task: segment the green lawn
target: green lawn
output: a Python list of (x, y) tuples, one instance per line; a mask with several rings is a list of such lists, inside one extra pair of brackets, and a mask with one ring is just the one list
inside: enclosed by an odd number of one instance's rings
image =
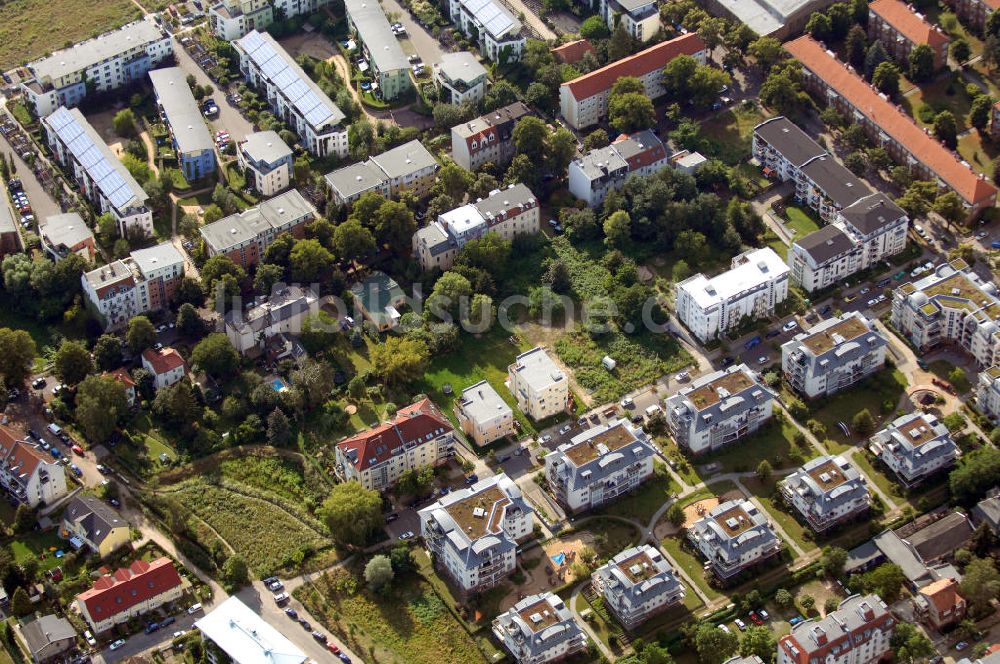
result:
[(683, 568), (702, 592), (711, 600), (719, 598), (723, 595), (709, 585), (706, 579), (702, 561), (694, 555), (687, 549), (683, 547), (680, 539), (668, 537), (661, 542), (663, 548), (674, 561)]
[(768, 460), (775, 469), (782, 468), (797, 467), (818, 454), (814, 448), (807, 444), (801, 446), (794, 444), (794, 436), (798, 429), (790, 422), (786, 421), (780, 423), (773, 421), (759, 431), (737, 442), (722, 450), (699, 457), (693, 461), (695, 467), (712, 463), (718, 463), (722, 465), (721, 473), (753, 471), (761, 460)]
[(944, 74), (930, 83), (922, 85), (918, 91), (900, 99), (900, 103), (904, 111), (914, 118), (919, 127), (931, 127), (934, 122), (924, 122), (932, 116), (921, 118), (920, 108), (924, 104), (930, 106), (936, 114), (944, 110), (950, 110), (955, 118), (960, 133), (969, 127), (969, 114), (971, 107), (971, 100), (965, 90), (966, 82), (959, 73)]
[(962, 37), (970, 44), (971, 59), (981, 54), (983, 50), (983, 41), (972, 33), (960, 22), (955, 14), (951, 10), (941, 11), (936, 2), (932, 7), (922, 9), (928, 21), (938, 25), (954, 40)]
[(771, 481), (761, 483), (757, 478), (748, 478), (743, 480), (744, 486), (758, 499), (775, 522), (807, 552), (817, 548), (816, 543), (804, 536), (809, 530), (804, 526), (792, 515), (778, 507), (772, 497), (776, 488), (775, 482)]
[(995, 174), (994, 159), (1000, 155), (1000, 150), (996, 144), (983, 140), (978, 131), (973, 131), (964, 136), (959, 138), (957, 150), (976, 172), (983, 174), (992, 180)]
[(786, 259), (789, 248), (769, 227), (762, 238), (763, 243), (772, 248), (782, 259)]
[(900, 496), (901, 490), (901, 485), (897, 484), (890, 476), (881, 470), (879, 466), (872, 464), (867, 457), (867, 453), (859, 452), (852, 456), (851, 461), (856, 464), (869, 479), (873, 481), (878, 488), (896, 502), (901, 502), (905, 499)]
[(679, 492), (679, 487), (667, 472), (665, 465), (657, 463), (653, 477), (641, 485), (635, 492), (620, 498), (610, 505), (602, 509), (602, 513), (638, 519), (643, 525), (648, 524), (657, 511), (670, 496)]
[(724, 110), (701, 124), (701, 130), (706, 156), (719, 159), (731, 166), (746, 160), (750, 156), (753, 127), (765, 119), (765, 115), (757, 108), (746, 109), (739, 107)]
[(795, 231), (795, 238), (801, 238), (817, 230), (819, 230), (820, 226), (811, 211), (795, 205), (789, 205), (785, 207), (785, 212), (787, 219), (787, 225)]
[(67, 541), (59, 538), (57, 528), (42, 532), (34, 532), (23, 535), (11, 542), (10, 546), (15, 562), (22, 564), (32, 559), (37, 559), (39, 563), (39, 569), (44, 572), (60, 565), (60, 560), (54, 556), (54, 552), (61, 549), (65, 551), (71, 550)]
[[(851, 429), (853, 417), (862, 409), (868, 409), (875, 421), (875, 431), (879, 430), (895, 413), (895, 408), (907, 385), (906, 378), (897, 370), (893, 368), (892, 372), (882, 371), (845, 391), (825, 400), (820, 400), (815, 404), (807, 403), (811, 408), (811, 416), (824, 424), (827, 430), (825, 438), (835, 444), (828, 447), (831, 453), (840, 453), (852, 446), (862, 442), (864, 438), (851, 431), (852, 437), (845, 436), (836, 424), (842, 421)], [(894, 409), (885, 416), (882, 411), (882, 403), (891, 403)]]
[(963, 394), (972, 389), (972, 385), (968, 379), (967, 375), (963, 370), (963, 377), (957, 381), (952, 381), (950, 374), (956, 368), (954, 364), (944, 360), (937, 360), (929, 364), (929, 370), (942, 380), (950, 382), (956, 389), (959, 394)]

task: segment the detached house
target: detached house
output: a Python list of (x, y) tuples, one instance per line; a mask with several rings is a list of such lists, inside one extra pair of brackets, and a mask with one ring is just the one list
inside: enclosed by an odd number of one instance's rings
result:
[(155, 390), (159, 390), (172, 385), (184, 378), (187, 368), (184, 359), (175, 349), (167, 347), (158, 350), (152, 349), (145, 349), (142, 354), (142, 366), (153, 375)]
[(515, 420), (513, 411), (487, 380), (483, 380), (463, 390), (461, 397), (455, 404), (455, 413), (465, 434), (473, 439), (477, 445), (484, 446), (505, 436), (516, 435)]
[(8, 499), (27, 505), (33, 509), (43, 504), (51, 504), (66, 495), (67, 491), (64, 469), (50, 454), (23, 438), (13, 430), (4, 426), (0, 426), (0, 485), (6, 492)]
[(237, 153), (238, 163), (243, 169), (249, 183), (264, 196), (274, 196), (289, 186), (293, 178), (293, 151), (281, 138), (276, 131), (271, 130), (252, 133), (246, 136), (245, 140), (237, 145)]
[(917, 411), (897, 418), (871, 438), (868, 448), (889, 467), (904, 486), (911, 488), (921, 483), (931, 476), (950, 468), (959, 456), (960, 452), (947, 427), (932, 414)]
[(95, 634), (100, 634), (117, 625), (153, 610), (166, 603), (179, 599), (183, 595), (184, 583), (169, 558), (162, 557), (151, 562), (136, 560), (127, 568), (120, 568), (112, 574), (103, 576), (95, 581), (92, 588), (76, 596), (75, 602), (81, 616), (90, 626)]
[(781, 494), (789, 505), (799, 512), (802, 518), (815, 532), (822, 533), (843, 522), (867, 511), (870, 506), (871, 497), (864, 480), (853, 465), (845, 457), (828, 455), (812, 459), (779, 483)]
[(70, 622), (64, 618), (54, 615), (45, 615), (19, 623), (15, 623), (14, 633), (30, 655), (32, 660), (36, 664), (42, 664), (54, 661), (60, 661), (60, 656), (68, 652), (76, 646), (77, 633)]
[(951, 578), (942, 578), (927, 585), (920, 589), (914, 598), (914, 603), (919, 615), (927, 621), (934, 629), (939, 631), (962, 621), (966, 614), (967, 605), (966, 601), (959, 593), (958, 581)]
[(318, 299), (314, 292), (291, 284), (274, 293), (264, 302), (245, 311), (234, 309), (225, 314), (225, 332), (236, 350), (244, 355), (260, 352), (273, 336), (291, 334), (296, 335), (300, 333), (306, 317), (316, 312)]
[(492, 624), (493, 633), (519, 664), (543, 664), (565, 658), (587, 648), (587, 637), (561, 598), (550, 592), (543, 592), (523, 599), (495, 618)]
[(609, 192), (619, 190), (630, 175), (648, 177), (669, 164), (669, 156), (665, 146), (650, 129), (629, 135), (623, 134), (607, 147), (594, 149), (570, 163), (568, 171), (568, 185), (571, 193), (592, 207), (601, 205)]
[(69, 539), (74, 548), (86, 546), (101, 557), (105, 557), (130, 541), (130, 526), (114, 508), (94, 496), (86, 495), (79, 495), (71, 501), (64, 511), (60, 534)]
[(591, 577), (594, 589), (604, 598), (605, 604), (626, 629), (632, 629), (656, 614), (683, 602), (685, 595), (684, 587), (671, 566), (659, 550), (646, 544), (621, 551), (605, 564), (594, 571)]
[(103, 375), (112, 378), (121, 384), (125, 391), (127, 402), (130, 407), (135, 405), (136, 395), (137, 395), (136, 388), (138, 386), (125, 367), (120, 367)]
[(722, 580), (732, 578), (750, 567), (779, 554), (783, 544), (765, 515), (750, 500), (731, 500), (715, 506), (687, 531), (687, 538), (695, 548), (702, 553), (714, 573)]

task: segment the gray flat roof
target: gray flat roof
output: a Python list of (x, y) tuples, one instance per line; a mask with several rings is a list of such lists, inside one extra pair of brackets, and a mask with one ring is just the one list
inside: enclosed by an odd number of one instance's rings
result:
[(178, 147), (179, 153), (214, 152), (214, 144), (197, 103), (186, 81), (186, 72), (176, 66), (170, 68), (151, 70), (149, 74), (157, 97)]
[(203, 238), (216, 252), (224, 252), (235, 246), (254, 239), (266, 230), (279, 227), (288, 220), (311, 214), (315, 215), (315, 209), (295, 188), (258, 205), (202, 227), (200, 231)]
[(241, 149), (248, 155), (251, 160), (272, 164), (283, 158), (292, 154), (292, 149), (282, 140), (277, 132), (270, 130), (248, 134), (245, 140), (241, 145)]
[(378, 186), (385, 181), (385, 174), (376, 166), (368, 162), (359, 162), (354, 164), (341, 168), (325, 175), (325, 179), (331, 188), (336, 190), (342, 198), (349, 198)]
[(435, 158), (418, 140), (415, 139), (409, 142), (370, 158), (390, 179), (404, 176), (437, 165)]
[(126, 52), (138, 46), (159, 41), (166, 38), (160, 29), (150, 20), (139, 20), (125, 25), (120, 28), (62, 50), (56, 51), (51, 55), (37, 60), (28, 65), (37, 77), (44, 79), (56, 79), (81, 70), (105, 60)]
[(830, 4), (829, 0), (718, 0), (720, 4), (740, 21), (744, 23), (759, 35), (766, 36), (783, 28), (787, 22), (802, 12), (808, 12), (813, 9), (819, 9)]
[(153, 271), (160, 269), (167, 265), (183, 264), (184, 258), (180, 251), (170, 242), (165, 242), (154, 246), (143, 249), (132, 251), (130, 255), (144, 275), (148, 274)]
[(771, 146), (781, 153), (783, 157), (795, 166), (800, 167), (811, 159), (827, 154), (826, 150), (801, 129), (784, 116), (779, 116), (765, 121), (757, 126), (754, 131)]
[(463, 390), (460, 404), (463, 411), (472, 419), (478, 422), (482, 422), (492, 419), (497, 415), (510, 413), (513, 411), (488, 381), (484, 380)]
[(795, 241), (801, 248), (808, 252), (817, 264), (823, 263), (831, 258), (849, 251), (854, 247), (853, 243), (847, 235), (836, 226), (828, 225)]
[(12, 232), (16, 232), (16, 225), (13, 211), (10, 206), (10, 202), (6, 196), (3, 196), (3, 202), (0, 206), (0, 233)]
[(399, 43), (398, 39), (393, 33), (387, 18), (378, 0), (345, 0), (347, 14), (357, 30), (359, 38), (366, 46), (377, 70), (383, 72), (401, 69), (409, 69), (409, 63)]
[(459, 81), (470, 83), (487, 74), (487, 70), (479, 61), (475, 55), (467, 51), (443, 54), (440, 62), (437, 66), (442, 75), (452, 81)]
[(52, 246), (64, 245), (68, 247), (72, 247), (89, 238), (94, 239), (92, 232), (79, 214), (72, 212), (47, 217), (39, 223), (39, 230), (47, 239)]

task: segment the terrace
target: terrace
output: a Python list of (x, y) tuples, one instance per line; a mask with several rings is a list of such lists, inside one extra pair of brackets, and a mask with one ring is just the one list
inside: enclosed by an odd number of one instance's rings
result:
[(559, 617), (546, 599), (541, 599), (530, 606), (524, 608), (519, 612), (519, 616), (529, 627), (534, 633), (538, 633), (546, 628), (559, 622)]
[(730, 538), (736, 537), (749, 529), (753, 526), (753, 522), (750, 517), (740, 504), (738, 504), (715, 517), (717, 523)]
[(851, 316), (828, 328), (803, 340), (803, 344), (815, 355), (820, 355), (830, 350), (839, 343), (849, 341), (865, 334), (868, 330), (867, 326), (855, 317)]
[(590, 462), (602, 455), (622, 448), (636, 440), (635, 436), (623, 424), (619, 423), (603, 432), (583, 441), (566, 451), (566, 456), (578, 467)]
[(831, 458), (817, 467), (808, 472), (809, 474), (825, 493), (844, 483), (846, 479), (842, 470)]
[(457, 525), (469, 538), (474, 540), (499, 530), (499, 516), (503, 509), (510, 501), (498, 487), (494, 485), (483, 491), (449, 505), (446, 509)]
[(932, 426), (922, 416), (906, 424), (901, 431), (910, 442), (913, 447), (917, 448), (926, 443), (938, 437)]
[(657, 571), (653, 562), (645, 551), (640, 551), (635, 555), (625, 560), (619, 562), (617, 566), (633, 585), (653, 576)]
[(699, 411), (718, 403), (726, 396), (738, 393), (752, 386), (754, 382), (742, 371), (735, 371), (722, 376), (717, 379), (690, 392), (687, 396)]

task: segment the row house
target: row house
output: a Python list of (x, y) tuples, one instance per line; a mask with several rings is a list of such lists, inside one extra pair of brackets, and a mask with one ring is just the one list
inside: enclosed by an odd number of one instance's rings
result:
[(410, 74), (410, 65), (397, 37), (392, 31), (385, 13), (378, 0), (346, 0), (345, 7), (348, 27), (356, 37), (369, 64), (372, 80), (372, 92), (383, 100), (392, 101), (412, 90), (413, 84)]
[(291, 185), (294, 172), (294, 152), (281, 138), (277, 132), (269, 130), (249, 134), (237, 146), (237, 155), (238, 163), (246, 176), (248, 184), (265, 197), (273, 197)]
[(765, 514), (749, 500), (739, 499), (724, 502), (711, 509), (687, 530), (687, 537), (692, 546), (704, 556), (707, 566), (723, 581), (734, 577), (746, 570), (779, 554), (783, 545)]
[(169, 241), (144, 249), (135, 250), (125, 259), (117, 260), (81, 275), (81, 282), (88, 306), (101, 318), (107, 330), (121, 330), (133, 316), (164, 310), (173, 302), (185, 272), (185, 260), (180, 251)]
[(215, 173), (216, 168), (214, 143), (202, 116), (202, 112), (186, 80), (186, 72), (178, 67), (153, 70), (149, 74), (160, 115), (169, 129), (178, 164), (185, 179), (190, 182), (204, 178)]
[(780, 491), (787, 504), (796, 510), (813, 531), (822, 533), (847, 520), (866, 512), (870, 506), (871, 497), (864, 479), (853, 465), (844, 457), (827, 455), (810, 460), (779, 483)]
[(42, 505), (51, 505), (68, 493), (63, 466), (47, 452), (6, 426), (0, 426), (0, 486), (5, 490), (8, 500), (18, 504), (23, 504), (33, 509)]
[(869, 38), (881, 42), (889, 54), (904, 71), (908, 71), (910, 55), (914, 48), (920, 45), (928, 45), (934, 53), (934, 69), (939, 70), (947, 64), (948, 50), (950, 39), (941, 29), (929, 22), (911, 6), (899, 0), (875, 0), (869, 7), (868, 30)]
[(503, 473), (479, 481), (471, 486), (450, 492), (432, 504), (419, 510), (420, 532), (437, 565), (445, 570), (452, 581), (465, 593), (479, 592), (503, 583), (516, 568), (517, 546), (533, 533), (533, 511), (524, 500), (517, 484)]
[(569, 402), (568, 378), (541, 346), (517, 355), (514, 363), (508, 366), (508, 379), (505, 384), (515, 399), (520, 410), (537, 422), (565, 411)]
[(830, 396), (849, 387), (882, 369), (885, 363), (887, 340), (871, 321), (859, 312), (848, 312), (840, 316), (825, 320), (805, 332), (801, 332), (781, 346), (783, 379), (797, 392), (810, 399), (825, 396)]
[(489, 163), (502, 167), (511, 161), (515, 152), (512, 136), (515, 125), (522, 118), (532, 114), (530, 108), (522, 102), (518, 101), (474, 119), (451, 128), (452, 158), (456, 164), (469, 171), (475, 171)]
[(201, 227), (200, 231), (208, 256), (226, 255), (235, 263), (247, 269), (261, 261), (267, 249), (280, 234), (289, 233), (298, 240), (304, 237), (304, 226), (318, 217), (317, 209), (295, 188), (263, 202), (256, 206)]
[(386, 198), (396, 198), (404, 191), (410, 191), (418, 198), (422, 198), (428, 194), (436, 179), (436, 174), (440, 166), (434, 157), (419, 140), (415, 139), (361, 162), (344, 167), (324, 175), (331, 194), (331, 201), (339, 205), (349, 205), (368, 192), (378, 193)]
[(488, 80), (488, 72), (475, 55), (467, 50), (454, 53), (444, 53), (439, 63), (434, 64), (433, 69), (434, 80), (439, 92), (439, 97), (442, 103), (460, 105), (466, 102), (477, 104), (485, 98)]
[(655, 173), (668, 164), (669, 156), (665, 146), (651, 130), (645, 130), (631, 135), (622, 134), (608, 147), (594, 149), (571, 162), (568, 169), (568, 186), (571, 193), (592, 207), (600, 206), (609, 192), (621, 189), (629, 175), (646, 177)]
[(977, 383), (975, 404), (979, 411), (996, 424), (1000, 424), (1000, 366), (993, 366), (980, 372)]
[(525, 597), (493, 620), (492, 630), (497, 639), (519, 664), (543, 664), (566, 658), (587, 648), (587, 637), (570, 610), (559, 596), (547, 591), (540, 594)]
[(584, 431), (545, 456), (545, 473), (549, 486), (559, 503), (574, 513), (600, 507), (637, 488), (652, 475), (655, 452), (645, 432), (624, 419), (613, 419), (606, 423)]
[(448, 5), (450, 17), (453, 23), (468, 38), (474, 41), (483, 57), (500, 65), (511, 64), (520, 60), (526, 45), (522, 23), (512, 15), (502, 3), (496, 0), (450, 0)]
[(771, 419), (776, 395), (746, 364), (739, 364), (704, 375), (665, 400), (665, 405), (668, 430), (678, 445), (694, 454), (702, 454), (718, 450), (756, 432)]
[(141, 81), (150, 69), (173, 55), (172, 37), (162, 30), (148, 17), (91, 39), (54, 52), (50, 55), (28, 63), (27, 68), (32, 74), (20, 84), (26, 100), (38, 117), (43, 118), (55, 112), (60, 106), (71, 107), (77, 106), (87, 94), (109, 92)]
[(96, 580), (91, 588), (75, 596), (76, 608), (95, 634), (101, 634), (118, 625), (150, 612), (167, 603), (180, 599), (186, 586), (169, 558), (162, 557), (152, 561), (136, 560), (128, 568), (120, 568), (111, 574), (102, 576)]
[(262, 92), (274, 114), (297, 134), (306, 150), (318, 158), (333, 156), (344, 158), (348, 156), (348, 132), (344, 123), (345, 115), (301, 68), (289, 54), (268, 34), (254, 30), (233, 43), (240, 59), (240, 70), (247, 83)]
[(706, 343), (739, 325), (744, 318), (758, 319), (771, 316), (776, 308), (788, 295), (790, 270), (780, 256), (769, 247), (747, 250), (732, 259), (731, 269), (710, 279), (701, 273), (692, 276), (676, 285), (676, 312), (679, 319), (700, 341)]
[(404, 471), (443, 464), (454, 454), (455, 437), (452, 426), (431, 401), (425, 398), (398, 411), (395, 417), (369, 430), (361, 432), (338, 443), (335, 450), (337, 472), (344, 481), (358, 481), (365, 489), (384, 491), (396, 483)]
[(918, 411), (898, 417), (870, 438), (869, 448), (896, 476), (899, 481), (909, 489), (922, 483), (932, 476), (951, 468), (961, 454), (946, 425), (932, 414)]
[(701, 64), (707, 62), (708, 50), (703, 40), (695, 32), (655, 45), (636, 54), (611, 63), (599, 69), (562, 84), (560, 88), (560, 111), (567, 124), (578, 131), (599, 123), (608, 117), (608, 96), (615, 82), (621, 77), (636, 77), (643, 83), (647, 97), (654, 99), (665, 94), (662, 73), (664, 67), (676, 57), (682, 55), (692, 56)]
[(793, 627), (791, 633), (780, 638), (778, 643), (777, 664), (814, 664), (821, 661), (827, 664), (872, 664), (893, 655), (891, 640), (895, 624), (895, 620), (884, 601), (875, 594), (865, 596), (853, 595), (843, 600), (835, 611), (830, 612), (823, 619), (807, 620)]
[(942, 190), (952, 190), (962, 199), (969, 218), (977, 216), (982, 210), (995, 205), (997, 190), (984, 176), (977, 175), (962, 159), (921, 128), (897, 106), (881, 95), (848, 66), (838, 61), (834, 54), (807, 34), (784, 45), (787, 52), (802, 64), (804, 86), (818, 98), (821, 106), (834, 108), (845, 115), (850, 123), (862, 126), (875, 144), (885, 149), (896, 162), (909, 168), (917, 179), (935, 181)]
[(982, 367), (990, 367), (1000, 363), (1000, 304), (996, 283), (983, 281), (961, 258), (940, 265), (929, 275), (902, 285), (894, 291), (891, 321), (894, 327), (923, 353), (941, 344), (950, 343), (962, 348)]
[(479, 446), (483, 446), (507, 436), (514, 436), (518, 432), (513, 410), (487, 380), (483, 380), (464, 389), (455, 404), (454, 410), (463, 432)]
[(681, 604), (685, 596), (685, 589), (674, 569), (659, 550), (648, 544), (643, 544), (622, 551), (592, 573), (591, 578), (594, 590), (604, 599), (605, 605), (626, 629), (631, 630), (660, 612)]
[(468, 241), (482, 237), (487, 233), (495, 233), (507, 241), (518, 235), (538, 233), (540, 225), (540, 209), (537, 198), (524, 184), (511, 184), (505, 189), (491, 191), (487, 197), (443, 213), (433, 222), (415, 232), (412, 241), (414, 254), (418, 259), (423, 270), (428, 271), (435, 268), (443, 271), (451, 268), (458, 253)]
[(98, 214), (111, 214), (115, 219), (119, 234), (124, 238), (139, 234), (153, 236), (152, 210), (147, 205), (148, 196), (124, 165), (114, 154), (78, 109), (62, 107), (42, 119), (48, 143), (54, 157), (89, 201), (97, 208)]

